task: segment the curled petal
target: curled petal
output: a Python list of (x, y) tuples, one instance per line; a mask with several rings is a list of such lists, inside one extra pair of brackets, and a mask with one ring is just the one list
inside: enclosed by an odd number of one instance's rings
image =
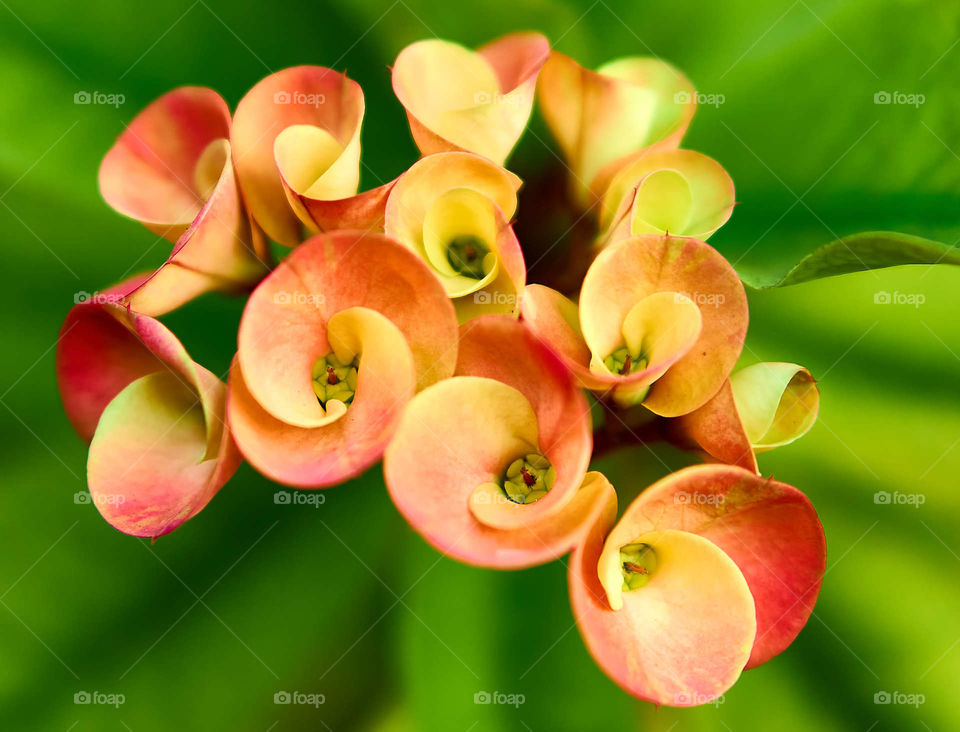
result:
[(757, 631), (747, 667), (762, 664), (788, 647), (805, 624), (815, 604), (825, 568), (826, 548), (822, 526), (809, 500), (797, 489), (734, 466), (720, 465), (702, 465), (683, 469), (658, 482), (643, 492), (628, 508), (618, 525), (618, 540), (652, 531), (671, 529), (694, 533), (714, 543), (735, 562), (744, 576), (756, 603)]
[[(427, 389), (412, 400), (384, 457), (385, 478), (393, 501), (415, 529), (442, 552), (471, 564), (501, 568), (530, 566), (555, 558), (569, 549), (581, 524), (586, 505), (595, 502), (594, 490), (604, 493), (606, 489), (581, 487), (589, 459), (591, 444), (589, 409), (563, 367), (517, 320), (503, 316), (485, 316), (463, 325), (457, 376)], [(547, 460), (556, 477), (546, 493), (534, 503), (518, 503), (510, 500), (501, 485), (506, 471), (517, 459), (532, 453)]]
[(249, 220), (243, 205), (230, 156), (230, 114), (225, 102), (213, 90), (197, 87), (184, 87), (168, 93), (147, 107), (125, 130), (103, 160), (99, 174), (100, 189), (106, 201), (119, 212), (136, 219), (151, 230), (175, 242), (174, 249), (161, 269), (166, 271), (142, 282), (135, 299), (129, 304), (143, 314), (158, 315), (169, 311), (196, 295), (210, 290), (231, 291), (247, 288), (265, 275), (269, 252)]
[(232, 131), (233, 154), (245, 199), (255, 219), (271, 238), (287, 246), (295, 246), (301, 242), (300, 223), (315, 231), (337, 228), (375, 228), (382, 220), (383, 206), (390, 184), (358, 195), (361, 126), (364, 113), (364, 99), (359, 85), (341, 73), (321, 66), (297, 66), (271, 74), (252, 88), (238, 104)]
[(398, 56), (392, 68), (392, 81), (395, 94), (405, 108), (415, 142), (424, 154), (457, 150), (474, 152), (502, 165), (523, 132), (532, 109), (537, 76), (549, 53), (549, 42), (539, 33), (517, 33), (502, 37), (475, 52), (449, 41), (427, 40), (408, 45)]
[[(753, 598), (741, 572), (726, 554), (711, 542), (691, 533), (671, 529), (636, 532), (622, 519), (604, 541), (608, 528), (616, 517), (608, 515), (595, 522), (585, 541), (573, 551), (568, 569), (571, 604), (583, 639), (596, 662), (617, 684), (638, 698), (672, 706), (690, 706), (713, 701), (735, 682), (747, 662), (756, 629)], [(658, 566), (644, 587), (620, 594), (617, 610), (612, 609), (607, 594), (615, 596), (623, 579), (619, 570), (619, 547), (643, 542), (655, 552)], [(614, 554), (617, 588), (608, 592), (597, 569), (603, 569), (609, 554)]]
[(737, 410), (750, 443), (758, 452), (788, 444), (807, 433), (816, 420), (819, 406), (819, 393), (815, 381), (809, 371), (795, 364), (763, 362), (751, 365), (730, 376), (730, 383)]
[[(264, 408), (251, 393), (239, 360), (235, 360), (231, 372), (228, 405), (228, 418), (241, 452), (256, 469), (273, 480), (296, 487), (322, 487), (338, 484), (363, 472), (379, 460), (416, 385), (412, 355), (401, 331), (384, 315), (365, 307), (353, 307), (333, 314), (326, 326), (326, 337), (341, 361), (348, 362), (358, 355), (359, 363), (356, 395), (348, 408), (335, 399), (327, 403), (326, 414), (314, 396), (315, 418), (306, 427), (278, 419)], [(305, 384), (311, 384), (308, 373)]]
[(611, 62), (594, 71), (583, 68), (572, 59), (554, 50), (541, 72), (538, 85), (538, 99), (548, 124), (572, 170), (574, 190), (579, 203), (588, 204), (592, 196), (599, 196), (622, 159), (628, 155), (652, 146), (668, 149), (678, 145), (695, 111), (696, 95), (693, 85), (683, 74), (665, 62), (654, 58), (630, 57)]
[(58, 347), (57, 367), (60, 390), (68, 416), (83, 438), (92, 440), (87, 468), (90, 494), (101, 513), (116, 528), (130, 535), (155, 537), (168, 533), (200, 511), (237, 469), (240, 460), (231, 437), (223, 422), (225, 387), (219, 379), (191, 359), (177, 338), (160, 322), (117, 305), (90, 302), (76, 306), (66, 319)]
[(637, 234), (666, 234), (693, 237), (704, 241), (729, 219), (735, 204), (733, 181), (721, 165), (711, 158), (695, 151), (675, 149), (643, 151), (635, 155), (619, 169), (608, 185), (601, 200), (600, 226), (602, 231), (601, 242), (606, 243)]
[[(624, 327), (627, 317), (640, 302), (658, 293), (672, 293), (678, 305), (691, 302), (699, 308), (701, 321), (699, 336), (652, 384), (643, 400), (645, 406), (660, 416), (679, 416), (700, 407), (718, 391), (729, 374), (743, 346), (748, 318), (746, 297), (741, 282), (730, 264), (709, 245), (696, 239), (647, 235), (632, 237), (616, 243), (600, 253), (585, 276), (579, 302), (580, 324), (585, 341), (595, 360), (607, 361), (612, 344), (626, 343)], [(653, 368), (652, 363), (644, 370), (636, 371), (629, 376), (640, 383)], [(677, 321), (685, 332), (693, 323), (686, 317)], [(666, 340), (670, 327), (657, 332)]]

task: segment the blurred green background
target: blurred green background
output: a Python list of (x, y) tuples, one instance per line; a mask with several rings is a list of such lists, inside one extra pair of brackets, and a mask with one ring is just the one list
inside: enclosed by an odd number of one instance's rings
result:
[[(365, 183), (390, 179), (416, 158), (401, 108), (391, 94), (387, 67), (404, 44), (433, 35), (475, 45), (514, 29), (540, 29), (563, 51), (592, 66), (619, 55), (653, 53), (678, 64), (717, 105), (701, 105), (685, 144), (717, 157), (735, 178), (740, 206), (712, 242), (743, 270), (777, 269), (836, 236), (885, 227), (957, 242), (960, 233), (960, 7), (940, 0), (734, 0), (728, 3), (571, 0), (276, 2), (185, 0), (147, 4), (97, 0), (77, 5), (0, 0), (0, 229), (3, 239), (0, 393), (3, 461), (0, 568), (0, 728), (7, 730), (473, 730), (960, 730), (960, 493), (960, 271), (949, 267), (896, 268), (751, 295), (751, 328), (743, 360), (786, 360), (808, 365), (822, 386), (821, 420), (803, 441), (761, 458), (761, 469), (808, 492), (819, 511), (829, 540), (828, 571), (814, 618), (786, 654), (744, 676), (719, 705), (690, 710), (657, 709), (622, 694), (591, 662), (572, 623), (562, 561), (527, 572), (500, 573), (469, 568), (439, 556), (408, 528), (387, 499), (379, 472), (323, 493), (322, 506), (274, 504), (275, 487), (245, 466), (201, 515), (155, 544), (121, 535), (73, 496), (83, 490), (86, 449), (64, 418), (55, 386), (53, 349), (58, 329), (77, 292), (91, 292), (163, 260), (170, 246), (108, 209), (96, 190), (96, 167), (118, 132), (149, 101), (177, 85), (200, 84), (217, 88), (233, 106), (261, 76), (289, 65), (314, 62), (346, 70), (366, 90)], [(226, 373), (242, 303), (210, 295), (165, 319), (200, 363)], [(624, 495), (630, 495), (683, 457), (640, 447), (602, 462)], [(537, 121), (513, 160), (521, 175), (552, 159)], [(125, 95), (121, 107), (73, 104), (79, 91)], [(474, 704), (480, 691), (525, 695), (520, 707)], [(125, 695), (120, 707), (74, 704), (77, 692)], [(877, 504), (878, 490), (924, 496), (923, 506)], [(276, 705), (275, 693), (324, 694), (323, 705)], [(874, 303), (881, 292), (923, 295), (922, 306)], [(925, 95), (920, 105), (874, 103), (879, 92)], [(874, 703), (881, 692), (924, 695), (920, 705)]]

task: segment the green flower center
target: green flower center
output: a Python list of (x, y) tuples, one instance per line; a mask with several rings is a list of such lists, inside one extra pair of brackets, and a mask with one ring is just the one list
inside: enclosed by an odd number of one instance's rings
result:
[(353, 400), (357, 386), (357, 371), (358, 365), (356, 357), (351, 363), (343, 363), (332, 352), (316, 360), (312, 369), (312, 386), (319, 402), (325, 409), (329, 400), (337, 400), (348, 406)]
[(510, 463), (505, 472), (502, 483), (503, 489), (509, 500), (521, 504), (530, 504), (545, 496), (555, 482), (556, 473), (548, 459), (539, 453), (532, 453), (516, 459)]
[(463, 276), (475, 279), (483, 279), (487, 273), (484, 266), (484, 260), (491, 250), (479, 237), (472, 235), (460, 235), (453, 238), (447, 245), (447, 258), (450, 265), (456, 272)]
[(642, 354), (635, 357), (629, 352), (628, 348), (624, 346), (614, 351), (604, 359), (604, 364), (611, 373), (622, 375), (627, 375), (634, 372), (644, 370), (648, 365), (648, 359)]
[(623, 584), (622, 588), (624, 592), (638, 589), (646, 585), (657, 568), (658, 562), (656, 552), (649, 544), (639, 542), (626, 545), (620, 548), (620, 555), (621, 569), (623, 576)]

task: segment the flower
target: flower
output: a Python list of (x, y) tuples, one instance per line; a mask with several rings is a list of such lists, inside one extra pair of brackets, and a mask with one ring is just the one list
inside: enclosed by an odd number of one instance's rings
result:
[(238, 351), (230, 373), (227, 416), (242, 454), (257, 470), (275, 481), (298, 487), (322, 487), (337, 484), (359, 474), (378, 461), (405, 405), (416, 390), (452, 375), (456, 361), (457, 335), (454, 311), (442, 287), (423, 262), (403, 246), (378, 233), (339, 231), (315, 236), (296, 248), (250, 296), (238, 332)]
[(477, 315), (501, 312), (517, 315), (526, 276), (526, 269), (520, 245), (509, 222), (515, 213), (520, 179), (487, 159), (471, 153), (449, 152), (425, 156), (399, 177), (387, 200), (385, 215), (385, 233), (408, 247), (428, 264), (452, 299), (459, 318), (462, 322)]
[(551, 289), (535, 284), (526, 288), (522, 304), (523, 319), (559, 355), (585, 388), (601, 392), (612, 390), (614, 398), (624, 406), (640, 402), (659, 416), (675, 417), (695, 410), (716, 394), (731, 371), (742, 349), (748, 321), (746, 296), (736, 272), (722, 256), (706, 243), (689, 238), (646, 235), (620, 240), (600, 253), (585, 275), (578, 306)]
[(231, 121), (228, 106), (214, 90), (200, 87), (184, 87), (171, 91), (152, 103), (129, 124), (103, 159), (99, 172), (100, 191), (108, 204), (117, 211), (139, 221), (155, 233), (176, 243), (168, 259), (155, 273), (135, 276), (123, 290), (131, 307), (142, 314), (155, 315), (166, 313), (196, 296), (211, 290), (233, 291), (247, 289), (265, 275), (270, 254), (260, 231), (250, 222), (244, 208), (231, 159), (230, 135)]
[(474, 51), (452, 42), (435, 39), (416, 42), (401, 50), (392, 68), (392, 80), (394, 92), (406, 111), (413, 138), (423, 154), (450, 151), (470, 151), (486, 157), (499, 164), (504, 163), (525, 128), (533, 106), (537, 75), (550, 53), (548, 40), (540, 33), (516, 33), (502, 37)]
[(794, 364), (760, 362), (742, 369), (733, 374), (716, 395), (700, 408), (677, 419), (671, 430), (685, 446), (701, 447), (709, 456), (727, 463), (739, 465), (757, 472), (755, 454), (791, 443), (808, 432), (816, 420), (819, 407), (819, 391), (809, 370)]
[(564, 366), (521, 322), (504, 315), (487, 315), (462, 325), (456, 375), (421, 392), (409, 403), (384, 457), (384, 477), (392, 499), (406, 519), (429, 543), (447, 555), (473, 565), (501, 568), (525, 567), (549, 561), (567, 552), (588, 527), (585, 521), (595, 505), (608, 501), (610, 492), (603, 481), (585, 480), (592, 444), (589, 406)]
[(734, 466), (704, 465), (682, 469), (650, 486), (633, 501), (616, 524), (602, 516), (572, 554), (568, 572), (572, 608), (587, 647), (603, 671), (630, 694), (655, 703), (682, 707), (713, 701), (736, 681), (743, 669), (761, 665), (787, 648), (807, 621), (815, 603), (825, 568), (825, 543), (822, 527), (809, 500), (798, 489)]
[(692, 83), (679, 71), (659, 58), (627, 57), (609, 62), (595, 71), (585, 69), (572, 59), (556, 51), (552, 51), (540, 74), (537, 91), (540, 108), (570, 167), (574, 200), (585, 208), (601, 193), (624, 157), (654, 145), (661, 150), (677, 147), (693, 116), (696, 105), (696, 93)]
[(252, 214), (270, 237), (292, 248), (301, 242), (301, 223), (313, 232), (352, 228), (374, 230), (382, 225), (383, 207), (392, 182), (358, 194), (360, 163), (360, 133), (365, 109), (363, 93), (359, 85), (342, 73), (321, 66), (297, 66), (274, 73), (262, 80), (245, 95), (237, 107), (231, 138), (241, 187)]
[(235, 472), (241, 460), (223, 420), (226, 386), (216, 376), (192, 360), (180, 341), (161, 322), (117, 304), (88, 301), (72, 308), (63, 325), (57, 351), (57, 375), (64, 408), (79, 435), (90, 442), (87, 475), (91, 498), (106, 520), (119, 530), (135, 536), (157, 537), (169, 533), (199, 512)]
[(721, 165), (711, 158), (695, 151), (678, 149), (668, 150), (654, 150), (641, 151), (622, 166), (612, 178), (602, 196), (600, 206), (600, 246), (632, 235), (645, 234), (667, 234), (690, 237), (705, 241), (730, 218), (735, 204), (733, 181)]

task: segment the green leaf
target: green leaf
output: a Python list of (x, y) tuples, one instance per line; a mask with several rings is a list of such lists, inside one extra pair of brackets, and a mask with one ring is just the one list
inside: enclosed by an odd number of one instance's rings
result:
[(791, 285), (844, 274), (910, 264), (947, 264), (960, 265), (960, 248), (929, 239), (902, 233), (882, 232), (864, 232), (840, 238), (821, 247), (803, 258), (785, 273), (779, 275), (742, 268), (739, 272), (744, 283), (755, 289), (766, 289)]

